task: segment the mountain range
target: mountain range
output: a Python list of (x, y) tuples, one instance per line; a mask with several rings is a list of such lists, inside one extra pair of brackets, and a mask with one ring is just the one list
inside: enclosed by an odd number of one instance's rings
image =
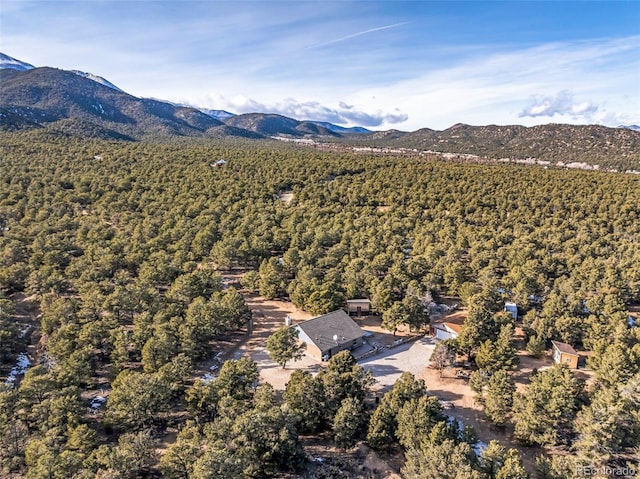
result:
[(0, 53), (0, 129), (7, 130), (42, 128), (59, 133), (84, 137), (132, 140), (178, 136), (214, 138), (233, 137), (256, 139), (275, 137), (313, 139), (317, 141), (334, 143), (349, 147), (360, 146), (412, 149), (442, 153), (475, 155), (488, 158), (533, 158), (555, 162), (579, 162), (596, 163), (628, 169), (638, 169), (640, 158), (640, 128), (634, 125), (615, 128), (593, 125), (574, 125), (554, 124), (531, 127), (517, 126), (476, 126), (457, 124), (441, 132), (426, 128), (411, 132), (393, 130), (373, 132), (361, 127), (347, 128), (326, 122), (307, 120), (302, 121), (271, 113), (255, 113), (235, 114), (222, 110), (200, 109), (153, 99), (138, 98), (125, 92), (104, 78), (90, 73), (34, 66)]
[(254, 113), (238, 115), (222, 110), (208, 110), (151, 99), (139, 98), (128, 94), (114, 84), (99, 76), (75, 70), (68, 71), (47, 67), (38, 68), (4, 54), (0, 54), (0, 128), (10, 130), (43, 127), (69, 133), (76, 132), (86, 136), (121, 139), (137, 139), (171, 135), (217, 137), (232, 136), (257, 139), (278, 135), (285, 135), (293, 137), (318, 136), (335, 137), (352, 133), (368, 133), (367, 129), (359, 128), (350, 129), (328, 123), (296, 120), (279, 115)]

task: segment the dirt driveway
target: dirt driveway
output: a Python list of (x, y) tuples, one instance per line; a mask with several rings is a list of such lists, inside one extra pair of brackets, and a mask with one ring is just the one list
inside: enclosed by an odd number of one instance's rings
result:
[(390, 389), (403, 372), (410, 372), (418, 379), (423, 378), (425, 369), (429, 364), (429, 360), (435, 346), (434, 340), (428, 336), (399, 346), (358, 362), (365, 368), (370, 371), (377, 382), (374, 386), (374, 390), (384, 392)]
[[(277, 390), (283, 390), (293, 370), (301, 368), (316, 373), (324, 364), (305, 354), (300, 360), (288, 363), (284, 369), (270, 359), (266, 350), (266, 343), (268, 336), (283, 325), (287, 315), (293, 320), (293, 324), (312, 318), (310, 314), (297, 308), (289, 301), (267, 300), (257, 295), (246, 295), (245, 300), (253, 312), (254, 317), (252, 334), (237, 347), (228, 358), (238, 358), (244, 356), (249, 356), (258, 363), (261, 379), (269, 383)], [(385, 391), (391, 388), (395, 381), (404, 371), (408, 371), (420, 378), (434, 347), (431, 338), (423, 338), (418, 341), (403, 344), (384, 351), (377, 355), (358, 361), (362, 366), (370, 370), (377, 382), (373, 389)], [(362, 318), (354, 318), (359, 325), (372, 336), (367, 340), (380, 346), (389, 345), (409, 334), (401, 331), (397, 336), (393, 336), (379, 327), (380, 319), (372, 316)]]
[(291, 302), (278, 300), (268, 300), (256, 294), (245, 294), (244, 297), (247, 304), (253, 313), (253, 330), (250, 336), (246, 336), (228, 355), (228, 359), (235, 359), (245, 356), (251, 357), (258, 364), (261, 380), (269, 383), (277, 390), (283, 390), (293, 370), (298, 369), (306, 369), (313, 372), (320, 368), (319, 362), (305, 355), (301, 360), (287, 363), (284, 369), (270, 359), (266, 349), (267, 338), (276, 330), (285, 324), (285, 319), (288, 315), (292, 319), (294, 324), (312, 318), (310, 314), (297, 308)]

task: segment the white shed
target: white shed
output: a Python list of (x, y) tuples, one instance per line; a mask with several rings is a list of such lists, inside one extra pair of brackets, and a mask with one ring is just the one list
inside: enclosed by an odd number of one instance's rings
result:
[(511, 313), (512, 316), (514, 320), (518, 320), (518, 308), (516, 303), (510, 302), (506, 302), (505, 304), (504, 311), (507, 312)]

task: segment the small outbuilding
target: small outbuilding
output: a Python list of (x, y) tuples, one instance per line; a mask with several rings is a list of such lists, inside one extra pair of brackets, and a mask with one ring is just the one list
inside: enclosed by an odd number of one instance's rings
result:
[(565, 365), (572, 369), (577, 369), (578, 367), (579, 354), (575, 350), (573, 347), (568, 344), (556, 341), (552, 341), (552, 349), (553, 359), (556, 363)]
[(518, 317), (518, 308), (516, 303), (510, 302), (506, 302), (504, 307), (504, 311), (510, 313), (515, 321), (517, 321)]
[(343, 350), (352, 350), (357, 348), (363, 344), (363, 338), (365, 333), (345, 311), (341, 309), (300, 323), (295, 326), (299, 333), (299, 339), (307, 344), (306, 353), (316, 359), (325, 361), (329, 359), (337, 353)]
[(441, 322), (437, 323), (430, 324), (430, 333), (436, 340), (455, 339), (457, 338), (461, 331), (461, 325), (449, 322)]
[(432, 320), (429, 326), (431, 336), (432, 336), (437, 340), (456, 339), (462, 330), (467, 313), (464, 311), (457, 311), (443, 317)]
[(371, 312), (371, 301), (368, 299), (352, 299), (346, 301), (346, 307), (348, 315), (364, 316), (368, 316)]

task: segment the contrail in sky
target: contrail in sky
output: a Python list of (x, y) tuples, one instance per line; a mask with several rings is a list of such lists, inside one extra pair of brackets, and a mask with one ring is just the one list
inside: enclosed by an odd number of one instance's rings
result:
[(403, 22), (379, 27), (373, 28), (352, 34), (322, 43), (311, 46), (307, 48), (316, 48), (321, 47), (340, 42), (374, 32), (389, 29), (394, 28), (408, 24), (409, 22)]

